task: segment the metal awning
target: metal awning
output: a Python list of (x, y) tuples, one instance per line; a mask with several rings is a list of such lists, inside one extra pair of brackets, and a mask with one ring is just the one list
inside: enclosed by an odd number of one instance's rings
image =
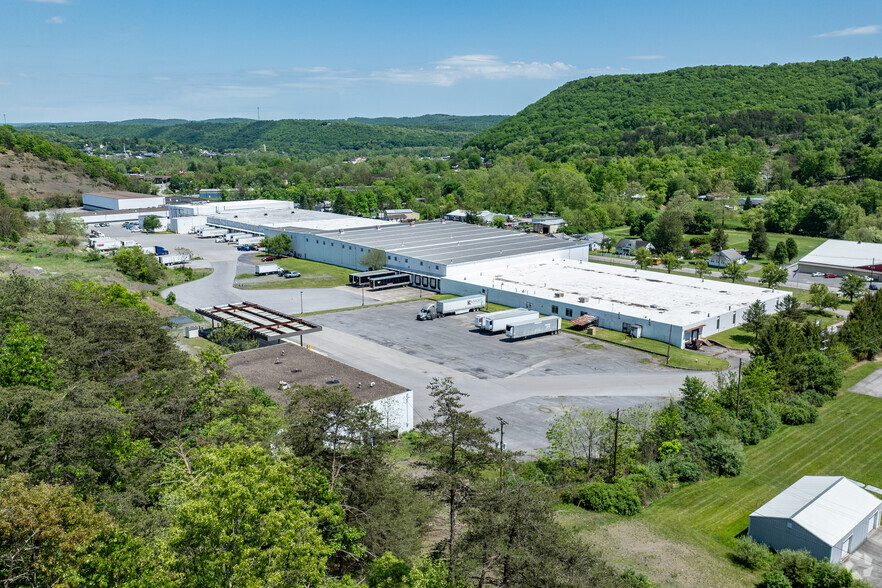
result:
[(595, 316), (586, 314), (576, 318), (569, 322), (574, 326), (589, 326), (595, 324), (599, 319)]
[(698, 330), (705, 326), (705, 324), (700, 324), (702, 325), (697, 325), (697, 326), (684, 329), (684, 332), (690, 332), (696, 330)]
[(196, 309), (196, 312), (213, 320), (225, 323), (235, 324), (247, 329), (255, 336), (268, 342), (275, 342), (285, 337), (308, 334), (321, 331), (323, 327), (306, 321), (254, 303), (245, 301), (241, 302), (207, 308)]

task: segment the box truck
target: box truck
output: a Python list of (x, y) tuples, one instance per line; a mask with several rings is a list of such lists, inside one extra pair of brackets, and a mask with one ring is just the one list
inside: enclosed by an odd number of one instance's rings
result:
[(255, 266), (255, 275), (264, 275), (277, 274), (283, 269), (277, 264), (259, 264)]
[(544, 318), (519, 320), (514, 322), (509, 323), (506, 329), (506, 336), (511, 339), (523, 339), (529, 337), (547, 334), (556, 334), (560, 331), (561, 325), (561, 319), (557, 316), (549, 316)]

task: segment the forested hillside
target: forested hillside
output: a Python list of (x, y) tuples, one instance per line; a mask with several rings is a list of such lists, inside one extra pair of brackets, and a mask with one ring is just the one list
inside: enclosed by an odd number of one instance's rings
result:
[(499, 116), (477, 117), (460, 117), (444, 115), (427, 115), (418, 118), (355, 119), (347, 121), (295, 120), (264, 121), (242, 120), (193, 122), (175, 121), (134, 120), (117, 123), (99, 122), (48, 126), (44, 125), (29, 127), (35, 132), (68, 145), (80, 148), (86, 143), (102, 143), (110, 152), (122, 151), (124, 145), (130, 150), (164, 151), (180, 148), (198, 148), (221, 151), (264, 149), (275, 152), (284, 152), (296, 157), (309, 158), (332, 153), (371, 153), (409, 149), (458, 149), (477, 132), (487, 128), (505, 117)]
[(529, 153), (551, 161), (588, 151), (604, 155), (635, 155), (676, 145), (700, 147), (718, 138), (749, 136), (772, 143), (783, 142), (782, 149), (797, 152), (801, 141), (821, 141), (825, 147), (833, 141), (845, 141), (844, 151), (854, 150), (861, 144), (879, 141), (878, 128), (869, 124), (879, 122), (877, 106), (882, 98), (882, 59), (845, 60), (833, 62), (827, 61), (761, 66), (707, 66), (679, 69), (657, 74), (599, 76), (570, 82), (497, 126), (476, 136), (470, 143), (486, 153)]

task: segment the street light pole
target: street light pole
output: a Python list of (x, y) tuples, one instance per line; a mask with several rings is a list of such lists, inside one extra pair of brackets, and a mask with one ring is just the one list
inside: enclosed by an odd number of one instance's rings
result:
[(500, 459), (500, 483), (502, 483), (504, 479), (504, 463), (503, 459), (504, 437), (504, 426), (509, 423), (501, 417), (496, 417), (500, 424), (500, 439), (499, 443)]

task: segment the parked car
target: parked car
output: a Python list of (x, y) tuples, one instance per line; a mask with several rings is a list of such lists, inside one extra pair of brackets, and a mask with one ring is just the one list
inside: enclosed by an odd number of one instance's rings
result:
[(110, 224), (106, 222), (102, 222), (97, 225), (100, 227), (108, 227), (109, 225)]
[(813, 277), (824, 277), (825, 274), (822, 272), (814, 272), (810, 275)]
[(240, 251), (249, 251), (251, 247), (247, 246), (243, 245), (244, 246), (237, 246), (237, 250)]
[(285, 270), (280, 273), (280, 275), (284, 278), (294, 278), (301, 277), (301, 274), (298, 272), (290, 270)]
[(874, 282), (875, 280), (873, 277), (869, 276), (864, 276), (865, 281), (870, 282)]
[(269, 255), (270, 256), (266, 256), (261, 259), (262, 262), (267, 262), (274, 261), (281, 258), (279, 256)]
[(879, 289), (879, 285), (876, 283), (872, 283), (869, 285), (869, 289), (875, 291)]
[(840, 276), (834, 273), (825, 273), (824, 276), (826, 278), (836, 278), (840, 277)]

